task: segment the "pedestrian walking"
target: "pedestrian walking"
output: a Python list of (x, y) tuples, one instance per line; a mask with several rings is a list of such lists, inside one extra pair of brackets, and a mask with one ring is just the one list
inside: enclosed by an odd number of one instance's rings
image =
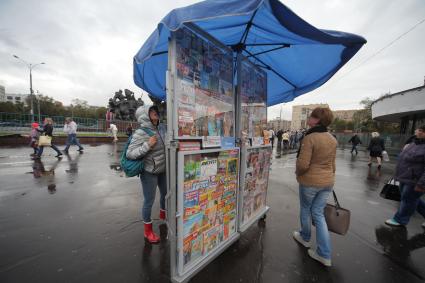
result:
[(295, 147), (294, 148), (295, 144), (295, 135), (294, 131), (290, 131), (289, 134), (289, 147), (290, 149), (294, 149)]
[(272, 151), (274, 147), (274, 145), (275, 133), (273, 129), (270, 129), (269, 133), (271, 145), (272, 145)]
[[(313, 110), (307, 122), (311, 128), (307, 131), (301, 143), (296, 162), (296, 175), (299, 186), (300, 208), (300, 218), (301, 230), (292, 232), (295, 240), (305, 247), (310, 248), (308, 251), (309, 256), (326, 266), (331, 266), (331, 246), (330, 237), (324, 215), (324, 211), (329, 195), (333, 189), (335, 177), (335, 162), (337, 142), (333, 136), (328, 132), (327, 128), (333, 120), (333, 114), (329, 108), (322, 108), (318, 107)], [(317, 249), (311, 249), (311, 221), (312, 219), (316, 227), (316, 239)]]
[(152, 227), (151, 211), (155, 198), (156, 192), (156, 188), (159, 187), (160, 195), (160, 219), (165, 220), (166, 213), (165, 198), (167, 191), (166, 187), (165, 154), (165, 146), (164, 142), (165, 132), (165, 126), (159, 122), (159, 112), (157, 107), (148, 105), (139, 107), (136, 111), (135, 115), (141, 127), (133, 134), (126, 154), (128, 159), (136, 159), (143, 158), (144, 164), (144, 169), (140, 176), (144, 199), (142, 213), (144, 224), (144, 236), (147, 241), (151, 243), (158, 243), (161, 239), (153, 232)]
[(360, 139), (357, 134), (355, 134), (350, 138), (351, 139), (347, 142), (352, 144), (351, 154), (353, 154), (354, 150), (357, 156), (358, 154), (357, 146), (362, 143)]
[(289, 149), (289, 136), (288, 131), (285, 131), (282, 136), (283, 149)]
[[(411, 217), (414, 213), (416, 211), (425, 218), (425, 202), (421, 198), (425, 193), (425, 125), (423, 125), (417, 129), (416, 136), (410, 144), (400, 153), (396, 168), (395, 179), (400, 182), (401, 202), (397, 211), (393, 218), (385, 221), (386, 225), (397, 226), (407, 225)], [(425, 228), (425, 222), (421, 225)]]
[(279, 129), (276, 134), (277, 140), (277, 152), (280, 154), (282, 146), (282, 140), (283, 130), (281, 129)]
[(115, 124), (111, 123), (109, 129), (111, 131), (113, 138), (113, 142), (117, 142), (118, 140), (117, 136), (118, 130), (117, 126)]
[(64, 129), (64, 133), (68, 134), (67, 135), (66, 147), (65, 147), (64, 151), (67, 155), (68, 153), (69, 148), (71, 145), (75, 145), (79, 147), (78, 152), (82, 152), (84, 148), (82, 147), (77, 138), (77, 125), (73, 119), (69, 117), (68, 116), (65, 120)]
[(36, 156), (38, 152), (38, 141), (40, 134), (39, 130), (38, 132), (39, 124), (36, 122), (35, 122), (31, 124), (31, 129), (32, 127), (30, 134), (30, 145), (33, 149), (33, 154), (32, 152), (31, 156)]
[(381, 169), (382, 159), (382, 153), (385, 149), (384, 141), (380, 136), (378, 132), (372, 132), (371, 134), (372, 138), (369, 144), (368, 149), (370, 153), (369, 154), (369, 159), (368, 166), (370, 167), (372, 163), (372, 160), (376, 159), (378, 164), (378, 169)]
[(129, 138), (133, 133), (133, 129), (131, 124), (127, 127), (126, 132), (126, 134)]
[[(38, 131), (42, 134), (40, 135), (45, 135), (50, 137), (51, 139), (51, 143), (50, 147), (54, 150), (55, 150), (57, 154), (55, 157), (59, 157), (63, 155), (60, 151), (53, 143), (53, 120), (50, 118), (45, 118), (44, 121), (43, 129)], [(39, 146), (39, 148), (36, 156), (34, 157), (38, 159), (41, 158), (44, 148), (44, 146)]]

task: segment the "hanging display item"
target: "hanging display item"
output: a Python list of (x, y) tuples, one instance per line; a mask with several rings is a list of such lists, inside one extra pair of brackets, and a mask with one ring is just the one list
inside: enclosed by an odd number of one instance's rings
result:
[(266, 202), (268, 183), (269, 173), (271, 161), (272, 150), (270, 146), (262, 146), (258, 147), (247, 148), (246, 156), (244, 161), (246, 166), (243, 174), (244, 174), (241, 186), (242, 188), (242, 205), (240, 214), (241, 222), (241, 227), (247, 223), (252, 219), (256, 219), (258, 215), (263, 213), (266, 208)]
[(236, 232), (237, 212), (237, 200), (239, 169), (239, 148), (226, 150), (210, 150), (206, 152), (191, 153), (179, 152), (179, 159), (179, 178), (180, 212), (182, 216), (178, 223), (181, 247), (180, 258), (180, 271), (183, 272), (203, 259), (207, 258), (209, 254), (219, 247)]
[(177, 132), (175, 138), (182, 139), (190, 139), (195, 138), (203, 140), (204, 147), (213, 147), (220, 146), (222, 137), (234, 137), (234, 111), (233, 80), (233, 59), (231, 51), (225, 48), (221, 49), (206, 39), (196, 34), (189, 29), (185, 27), (174, 32), (176, 48), (176, 62), (175, 69), (176, 73), (175, 82), (175, 88)]
[(264, 144), (263, 132), (267, 127), (267, 74), (262, 70), (255, 66), (244, 57), (242, 57), (240, 66), (239, 83), (240, 108), (241, 122), (241, 136), (244, 141), (248, 141), (251, 140), (252, 145), (259, 145)]

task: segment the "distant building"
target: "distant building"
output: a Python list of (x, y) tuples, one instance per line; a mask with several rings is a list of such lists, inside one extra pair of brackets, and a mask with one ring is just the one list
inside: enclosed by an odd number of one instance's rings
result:
[(290, 130), (291, 128), (291, 121), (286, 120), (282, 120), (278, 118), (268, 121), (267, 126), (267, 128), (270, 128), (274, 130), (275, 132), (280, 129), (285, 130)]
[(310, 104), (306, 105), (297, 105), (292, 107), (292, 114), (291, 129), (293, 130), (297, 130), (303, 128), (307, 128), (307, 120), (309, 116), (313, 109), (317, 107), (325, 107), (329, 108), (329, 104)]
[(406, 90), (396, 93), (384, 96), (373, 102), (371, 106), (372, 116), (373, 120), (400, 123), (400, 134), (413, 134), (417, 127), (425, 124), (425, 82), (423, 86), (422, 86)]
[(5, 88), (4, 86), (0, 85), (0, 102), (4, 102), (6, 101), (6, 97)]
[(339, 120), (343, 120), (347, 122), (352, 121), (354, 113), (358, 111), (359, 110), (333, 110), (332, 113), (333, 111), (334, 118), (338, 118)]
[(9, 93), (5, 94), (5, 102), (11, 102), (15, 104), (21, 102), (25, 104), (26, 104), (26, 97), (28, 97), (28, 94), (12, 94)]

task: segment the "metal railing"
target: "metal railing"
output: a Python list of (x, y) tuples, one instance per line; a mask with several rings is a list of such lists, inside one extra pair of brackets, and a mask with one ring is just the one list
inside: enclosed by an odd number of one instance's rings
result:
[[(404, 147), (405, 143), (410, 136), (411, 135), (389, 134), (381, 133), (380, 137), (384, 139), (387, 152), (392, 155), (397, 155), (401, 150)], [(345, 149), (351, 149), (351, 143), (347, 143), (353, 135), (352, 133), (334, 133), (337, 137), (339, 147)], [(357, 134), (363, 144), (358, 146), (358, 149), (366, 151), (371, 139), (370, 133), (359, 133)]]
[[(117, 126), (119, 133), (124, 133), (130, 124), (134, 129), (138, 127), (138, 123), (131, 121), (119, 121), (121, 120), (108, 121), (104, 119), (98, 119), (78, 117), (73, 117), (73, 120), (78, 124), (78, 132), (95, 133), (106, 133), (111, 122)], [(31, 130), (32, 118), (30, 114), (0, 112), (0, 133), (19, 133), (17, 134), (27, 133)], [(34, 120), (38, 122), (39, 120), (43, 121), (47, 117), (51, 118), (54, 122), (54, 133), (57, 134), (63, 133), (64, 122), (66, 117), (62, 116), (52, 116), (42, 115), (40, 120), (38, 115), (34, 115)]]

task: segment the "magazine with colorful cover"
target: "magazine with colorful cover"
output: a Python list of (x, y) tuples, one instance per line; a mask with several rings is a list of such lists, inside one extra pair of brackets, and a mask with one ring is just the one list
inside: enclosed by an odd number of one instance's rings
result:
[(260, 210), (266, 206), (267, 190), (270, 166), (271, 152), (271, 147), (262, 147), (258, 148), (252, 148), (247, 150), (246, 163), (246, 168), (244, 173), (242, 217), (242, 223), (245, 223), (257, 215)]
[(241, 102), (241, 107), (240, 111), (241, 115), (241, 136), (245, 139), (252, 139), (256, 138), (255, 143), (256, 145), (265, 143), (265, 139), (258, 139), (263, 136), (262, 134), (263, 130), (265, 130), (267, 126), (267, 74), (262, 70), (256, 67), (245, 58), (241, 61), (240, 68), (240, 80), (238, 89)]
[(175, 94), (177, 106), (176, 117), (178, 124), (177, 138), (181, 137), (185, 138), (192, 137), (216, 136), (223, 137), (233, 136), (234, 115), (233, 76), (233, 55), (230, 49), (218, 47), (204, 38), (197, 35), (189, 29), (185, 27), (174, 32), (176, 40), (176, 81)]
[(184, 266), (190, 264), (195, 260), (208, 255), (213, 250), (220, 245), (221, 242), (229, 238), (236, 230), (238, 178), (238, 162), (239, 150), (231, 149), (213, 152), (194, 154), (188, 154), (184, 155), (184, 165), (179, 174), (183, 174), (184, 180), (181, 188), (183, 188), (183, 226), (182, 235), (183, 239), (182, 248)]

